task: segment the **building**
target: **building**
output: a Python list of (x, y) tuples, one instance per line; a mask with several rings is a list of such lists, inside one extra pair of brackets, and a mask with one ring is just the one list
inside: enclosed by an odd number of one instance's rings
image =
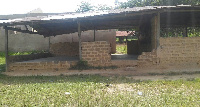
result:
[[(181, 5), (179, 6), (157, 6), (137, 7), (125, 9), (107, 11), (101, 12), (79, 13), (56, 15), (45, 17), (30, 18), (30, 17), (23, 18), (22, 20), (6, 20), (0, 21), (0, 26), (4, 26), (5, 32), (6, 42), (6, 52), (8, 52), (7, 46), (7, 42), (8, 30), (18, 31), (18, 32), (43, 35), (45, 37), (54, 36), (63, 34), (67, 34), (77, 32), (79, 43), (78, 42), (79, 54), (79, 59), (88, 61), (89, 64), (93, 66), (105, 66), (114, 65), (122, 67), (132, 66), (136, 66), (140, 68), (146, 68), (155, 66), (159, 68), (176, 67), (190, 68), (191, 67), (196, 68), (200, 67), (199, 63), (200, 61), (200, 43), (199, 45), (200, 37), (188, 37), (188, 29), (195, 27), (199, 27), (200, 23), (199, 16), (200, 18), (200, 7), (196, 6), (189, 6)], [(133, 48), (136, 50), (139, 55), (137, 58), (129, 56), (124, 59), (118, 60), (112, 60), (110, 43), (103, 41), (81, 42), (82, 37), (81, 32), (89, 30), (119, 29), (130, 29), (132, 28), (136, 28), (138, 33), (138, 40), (134, 44)], [(7, 70), (33, 70), (50, 69), (54, 70), (61, 69), (67, 69), (74, 63), (63, 59), (49, 62), (39, 62), (33, 65), (32, 65), (27, 62), (12, 63), (10, 66), (7, 66)], [(182, 28), (179, 35), (183, 37), (177, 37), (173, 36), (168, 38), (170, 29), (175, 29), (178, 28)], [(28, 25), (34, 29), (33, 31), (27, 30), (23, 30), (12, 27), (18, 25)], [(8, 65), (8, 59), (6, 64)]]

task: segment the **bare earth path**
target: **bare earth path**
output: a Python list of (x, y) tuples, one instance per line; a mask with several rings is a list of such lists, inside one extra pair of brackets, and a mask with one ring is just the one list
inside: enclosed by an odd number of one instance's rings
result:
[[(173, 74), (177, 72), (177, 69), (176, 71), (171, 70), (161, 70), (162, 69), (156, 70), (145, 69), (139, 70), (135, 70), (135, 68), (119, 68), (121, 69), (117, 69), (111, 70), (113, 69), (105, 70), (85, 70), (81, 71), (77, 70), (57, 71), (22, 71), (8, 72), (4, 72), (3, 74), (11, 76), (38, 76), (36, 75), (51, 76), (68, 75), (94, 75), (111, 76), (125, 76), (128, 78), (132, 78), (138, 80), (172, 80), (183, 79), (187, 79), (200, 78), (200, 72), (198, 73), (191, 73), (198, 70), (193, 69), (193, 70), (186, 71), (186, 73), (183, 73)], [(174, 72), (172, 73), (171, 71), (172, 71)]]

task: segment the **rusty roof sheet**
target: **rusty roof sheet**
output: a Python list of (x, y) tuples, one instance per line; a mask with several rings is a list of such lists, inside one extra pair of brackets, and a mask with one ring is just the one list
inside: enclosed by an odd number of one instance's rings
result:
[[(81, 21), (82, 25), (82, 31), (91, 30), (95, 29), (98, 30), (110, 29), (127, 28), (131, 28), (139, 25), (141, 20), (141, 16), (146, 16), (142, 19), (147, 18), (147, 19), (151, 17), (151, 14), (156, 13), (159, 11), (168, 12), (166, 11), (177, 10), (186, 11), (190, 12), (191, 10), (200, 11), (200, 10), (199, 6), (181, 5), (177, 6), (153, 6), (137, 7), (124, 9), (120, 9), (105, 11), (97, 11), (81, 13), (60, 14), (55, 15), (51, 15), (32, 17), (27, 17), (15, 19), (5, 20), (0, 20), (0, 26), (7, 26), (24, 25), (28, 25), (34, 28), (37, 32), (39, 34), (47, 36), (51, 35), (55, 35), (71, 33), (77, 32), (77, 21)], [(196, 15), (196, 18), (198, 18), (198, 15)]]
[(154, 10), (164, 8), (174, 8), (178, 6), (146, 6), (144, 7), (137, 7), (122, 9), (109, 10), (101, 11), (92, 11), (81, 13), (75, 13), (65, 14), (53, 15), (43, 16), (31, 17), (27, 17), (18, 19), (4, 20), (0, 20), (0, 24), (3, 23), (22, 22), (30, 21), (47, 20), (59, 20), (66, 19), (64, 20), (71, 19), (83, 18), (87, 17), (100, 16), (112, 14), (118, 14), (122, 13), (137, 12), (143, 11)]

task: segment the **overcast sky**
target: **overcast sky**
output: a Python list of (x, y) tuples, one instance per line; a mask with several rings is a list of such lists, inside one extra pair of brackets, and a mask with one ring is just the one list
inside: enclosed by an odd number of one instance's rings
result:
[[(78, 7), (79, 4), (80, 6), (80, 2), (84, 0), (1, 0), (0, 13), (0, 15), (15, 14), (22, 14), (30, 12), (30, 11), (35, 9), (40, 8), (42, 9), (43, 13), (55, 13), (70, 12), (74, 12)], [(103, 4), (109, 5), (110, 6), (114, 6), (114, 4), (115, 0), (85, 0), (83, 1), (87, 1), (94, 5)], [(124, 2), (128, 0), (126, 0), (117, 0), (120, 2)]]

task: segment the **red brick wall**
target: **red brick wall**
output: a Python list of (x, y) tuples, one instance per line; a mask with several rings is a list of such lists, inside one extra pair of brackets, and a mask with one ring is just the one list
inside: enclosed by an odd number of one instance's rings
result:
[(82, 59), (89, 62), (87, 63), (91, 65), (94, 66), (109, 66), (111, 63), (111, 47), (109, 43), (105, 41), (97, 41), (95, 42), (82, 42)]
[(49, 70), (54, 71), (63, 70), (67, 70), (76, 62), (72, 61), (62, 61), (56, 62), (53, 61), (49, 62), (30, 62), (24, 63), (26, 62), (21, 62), (13, 63), (9, 65), (9, 71), (29, 71), (44, 70)]
[(58, 42), (60, 43), (51, 44), (50, 47), (50, 53), (54, 55), (55, 56), (78, 56), (79, 54), (79, 43), (77, 42), (63, 42), (65, 43)]

